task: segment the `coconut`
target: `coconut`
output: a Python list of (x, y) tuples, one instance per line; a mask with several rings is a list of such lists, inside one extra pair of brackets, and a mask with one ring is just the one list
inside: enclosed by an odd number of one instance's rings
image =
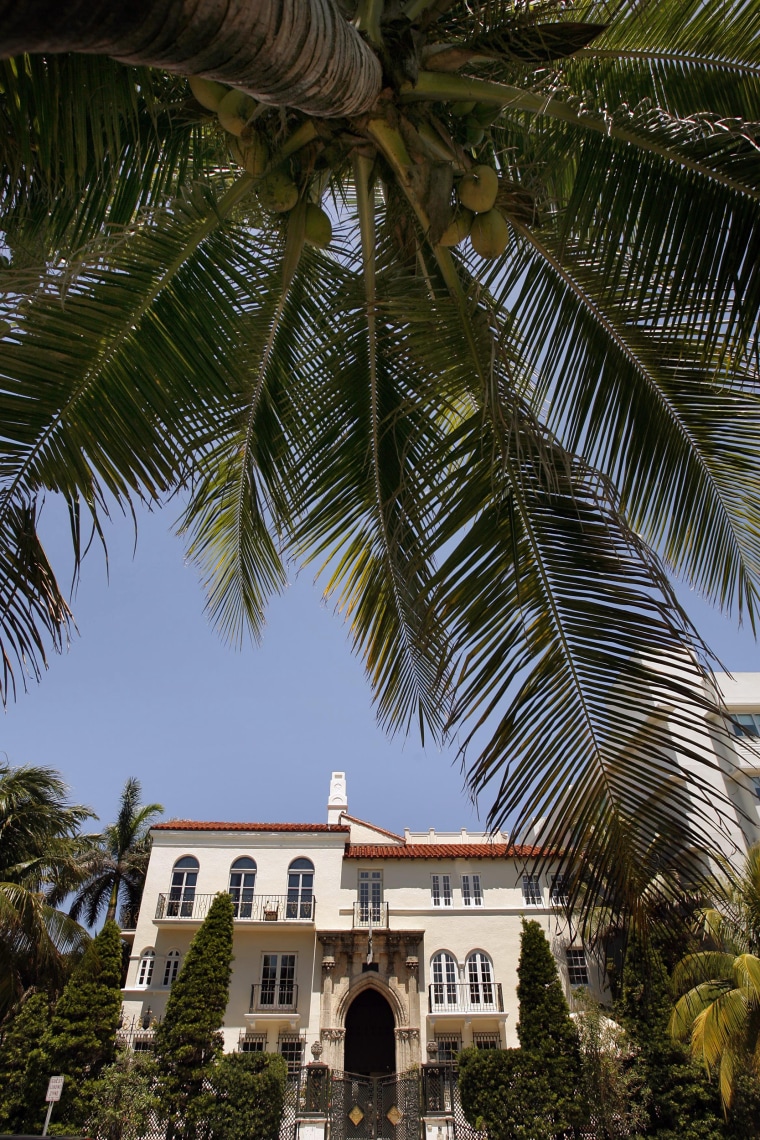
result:
[(503, 107), (485, 103), (477, 103), (472, 112), (472, 117), (481, 127), (488, 127), (496, 120), (503, 111)]
[(326, 212), (319, 206), (313, 203), (308, 203), (305, 212), (305, 240), (312, 245), (322, 249), (329, 245), (332, 238), (332, 223)]
[(459, 101), (451, 104), (450, 110), (453, 115), (457, 117), (465, 117), (476, 107), (475, 101)]
[(249, 96), (237, 90), (229, 90), (217, 107), (217, 113), (221, 126), (230, 133), (236, 136), (240, 136), (244, 129), (257, 105), (256, 101)]
[(439, 244), (446, 247), (452, 247), (461, 243), (469, 235), (474, 216), (471, 210), (461, 208), (457, 213), (441, 236)]
[(239, 149), (242, 156), (242, 164), (248, 173), (254, 177), (259, 177), (264, 173), (269, 159), (269, 150), (265, 139), (249, 128), (240, 140)]
[(507, 246), (509, 235), (507, 223), (499, 211), (494, 208), (484, 213), (478, 214), (473, 221), (470, 233), (470, 240), (474, 251), (484, 258), (497, 258), (503, 254)]
[(491, 167), (484, 165), (477, 165), (466, 175), (460, 180), (457, 190), (459, 199), (462, 205), (476, 213), (485, 213), (493, 208), (498, 190), (498, 177), (495, 171)]
[(228, 93), (230, 89), (222, 84), (215, 81), (196, 76), (190, 76), (188, 81), (192, 94), (200, 105), (211, 111), (217, 111), (222, 100)]
[(267, 175), (261, 182), (258, 188), (258, 196), (263, 208), (276, 213), (290, 211), (296, 204), (299, 196), (297, 187), (290, 177), (283, 171), (276, 170)]

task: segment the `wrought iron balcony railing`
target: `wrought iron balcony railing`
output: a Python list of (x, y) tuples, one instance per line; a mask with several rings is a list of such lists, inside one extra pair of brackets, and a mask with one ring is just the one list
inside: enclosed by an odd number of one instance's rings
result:
[[(315, 916), (316, 900), (312, 897), (288, 895), (253, 895), (242, 889), (230, 891), (233, 901), (234, 916), (236, 921), (255, 922), (314, 921)], [(167, 919), (202, 920), (207, 915), (215, 894), (199, 894), (185, 890), (184, 892), (169, 892), (158, 896), (155, 920)]]
[(429, 1013), (454, 1013), (503, 1012), (502, 983), (481, 981), (479, 982), (433, 982), (428, 987)]
[(387, 902), (375, 903), (366, 903), (355, 901), (353, 905), (353, 928), (373, 928), (380, 929), (387, 928), (389, 914)]
[(273, 1011), (296, 1011), (298, 1002), (298, 985), (288, 981), (274, 981), (259, 983), (251, 985), (251, 993), (249, 1013)]

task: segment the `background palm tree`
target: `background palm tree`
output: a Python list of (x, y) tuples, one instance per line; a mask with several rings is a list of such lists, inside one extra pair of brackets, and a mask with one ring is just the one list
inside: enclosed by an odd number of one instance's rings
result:
[(680, 1039), (690, 1039), (693, 1056), (703, 1062), (708, 1070), (718, 1069), (722, 1101), (727, 1110), (731, 1105), (737, 1078), (748, 1068), (756, 1068), (760, 1046), (760, 844), (749, 850), (741, 876), (728, 878), (724, 884), (724, 897), (719, 907), (706, 910), (702, 917), (702, 930), (705, 948), (687, 955), (677, 966), (672, 977), (676, 993), (681, 993), (671, 1018), (669, 1028), (673, 1036)]
[[(131, 63), (194, 69), (261, 96), (230, 116), (210, 114), (177, 77), (84, 57), (20, 57), (4, 65), (0, 222), (10, 249), (0, 392), (0, 608), (7, 669), (16, 655), (35, 662), (68, 633), (68, 608), (36, 534), (37, 511), (45, 491), (61, 492), (70, 504), (76, 561), (112, 503), (184, 494), (183, 534), (207, 584), (209, 610), (225, 636), (260, 635), (268, 595), (284, 586), (287, 557), (328, 568), (328, 588), (349, 618), (387, 727), (459, 734), (468, 755), (470, 788), (491, 796), (489, 820), (523, 838), (537, 817), (548, 818), (542, 837), (600, 868), (617, 866), (620, 896), (633, 903), (653, 833), (679, 830), (699, 775), (678, 769), (673, 753), (698, 761), (723, 729), (708, 678), (709, 655), (676, 602), (667, 574), (678, 574), (715, 603), (754, 621), (760, 575), (760, 403), (758, 399), (760, 15), (742, 0), (591, 3), (579, 14), (560, 5), (369, 0), (278, 4), (285, 40), (314, 47), (313, 65), (295, 67), (283, 44), (222, 20), (210, 30), (203, 4), (178, 35), (146, 36), (139, 12), (70, 17), (68, 6), (4, 4), (0, 16), (7, 51), (108, 50)], [(495, 226), (509, 243), (493, 260), (443, 235), (467, 218), (456, 205), (475, 165), (498, 172)], [(308, 210), (322, 200), (333, 217), (333, 244), (306, 242)], [(650, 715), (654, 702), (682, 710), (668, 723)], [(685, 843), (680, 872), (698, 870)], [(229, 36), (257, 57), (222, 49)], [(176, 9), (165, 3), (150, 9), (170, 22)], [(271, 7), (262, 2), (249, 17), (266, 21)], [(223, 92), (195, 87), (212, 106)]]
[(80, 826), (94, 815), (88, 808), (68, 803), (66, 785), (53, 769), (29, 766), (14, 768), (0, 761), (0, 1018), (29, 987), (47, 988), (53, 995), (62, 987), (68, 971), (89, 940), (87, 933), (70, 917), (50, 903), (46, 893), (61, 880), (71, 881), (74, 869), (87, 850), (90, 837), (80, 835)]
[[(117, 908), (121, 902), (128, 925), (134, 925), (139, 907), (151, 849), (150, 828), (157, 817), (163, 813), (163, 806), (156, 803), (146, 805), (140, 804), (141, 786), (137, 778), (128, 778), (122, 791), (118, 816), (115, 822), (107, 826), (87, 851), (77, 869), (80, 885), (68, 912), (76, 921), (83, 917), (88, 927), (94, 926), (105, 908), (105, 921), (115, 921)], [(51, 898), (52, 902), (61, 903), (67, 892), (60, 887)]]

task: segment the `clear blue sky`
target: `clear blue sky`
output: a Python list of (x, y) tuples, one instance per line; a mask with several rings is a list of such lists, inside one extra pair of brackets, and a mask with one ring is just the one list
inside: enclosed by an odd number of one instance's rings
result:
[[(105, 821), (113, 818), (120, 789), (128, 775), (141, 779), (145, 799), (164, 803), (167, 816), (206, 819), (324, 822), (330, 771), (346, 770), (350, 812), (394, 830), (479, 828), (478, 816), (466, 797), (456, 749), (421, 748), (418, 736), (388, 738), (376, 724), (362, 663), (352, 655), (346, 630), (306, 571), (272, 604), (263, 646), (234, 651), (222, 642), (204, 618), (203, 597), (194, 566), (185, 565), (182, 543), (171, 534), (172, 510), (140, 515), (135, 556), (131, 524), (119, 518), (109, 527), (110, 583), (99, 551), (90, 552), (73, 609), (80, 634), (62, 657), (51, 656), (49, 672), (8, 706), (2, 720), (2, 749), (12, 764), (43, 764), (57, 768), (71, 786), (73, 799), (89, 804)], [(752, 637), (686, 595), (682, 598), (726, 667), (735, 671), (760, 669), (760, 651)], [(47, 507), (45, 541), (57, 565), (59, 552), (66, 549), (66, 523)]]

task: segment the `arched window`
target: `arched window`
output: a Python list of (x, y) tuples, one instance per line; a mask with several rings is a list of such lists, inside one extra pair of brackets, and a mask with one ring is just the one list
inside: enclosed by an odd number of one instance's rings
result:
[(186, 856), (179, 859), (174, 865), (172, 876), (167, 913), (167, 917), (192, 917), (199, 866), (198, 860), (191, 856)]
[(180, 950), (174, 949), (168, 952), (165, 963), (163, 983), (164, 987), (170, 987), (177, 976), (180, 964)]
[(235, 918), (250, 918), (252, 914), (256, 871), (256, 863), (251, 857), (241, 857), (231, 864), (229, 892), (232, 898)]
[(311, 919), (313, 915), (313, 893), (314, 867), (310, 860), (300, 857), (291, 863), (288, 873), (288, 889), (286, 913), (286, 918), (294, 918)]
[(433, 1012), (459, 1006), (458, 983), (458, 971), (457, 962), (453, 955), (445, 951), (440, 951), (433, 956), (431, 963), (432, 984), (431, 989), (431, 1003)]
[(147, 988), (151, 985), (155, 960), (155, 952), (153, 948), (146, 948), (142, 952), (138, 969), (137, 986), (143, 988)]
[(469, 993), (469, 999), (471, 1007), (480, 1008), (494, 1007), (494, 989), (492, 965), (488, 956), (483, 951), (474, 951), (467, 957), (466, 970)]

